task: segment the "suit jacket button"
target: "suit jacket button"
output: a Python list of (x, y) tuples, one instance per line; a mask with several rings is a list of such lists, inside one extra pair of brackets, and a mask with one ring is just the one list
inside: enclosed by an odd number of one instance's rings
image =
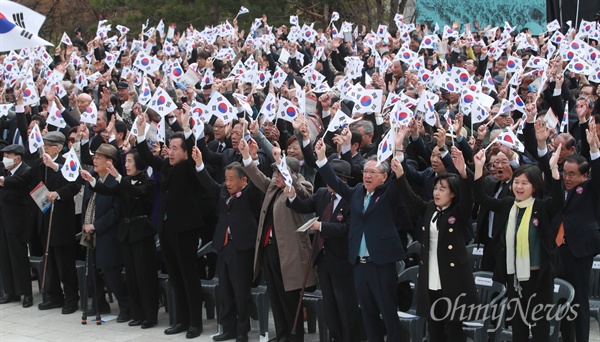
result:
[(452, 233), (453, 232), (453, 228), (449, 228), (449, 232)]
[(453, 249), (453, 246), (452, 245), (448, 245), (448, 249), (451, 250)]
[(450, 263), (450, 267), (454, 267), (456, 265), (454, 263)]
[(423, 225), (422, 230), (425, 231), (425, 226), (424, 227)]
[(420, 264), (423, 265), (423, 261), (420, 261)]

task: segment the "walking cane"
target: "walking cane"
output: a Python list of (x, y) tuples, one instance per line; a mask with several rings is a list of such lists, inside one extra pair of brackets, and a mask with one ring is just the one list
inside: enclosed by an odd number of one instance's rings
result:
[(89, 269), (90, 257), (91, 249), (88, 247), (86, 247), (85, 274), (85, 283), (84, 288), (86, 289), (84, 292), (84, 297), (82, 319), (82, 325), (86, 325), (87, 323), (87, 317), (88, 301), (87, 288), (89, 273)]
[(293, 327), (290, 334), (296, 335), (296, 331), (298, 318), (301, 310), (303, 297), (310, 269), (312, 265), (312, 257), (316, 243), (319, 237), (320, 231), (316, 231), (315, 236), (312, 243), (311, 250), (307, 264), (306, 268), (303, 282), (297, 307)]
[(46, 291), (45, 284), (47, 267), (48, 261), (49, 247), (51, 232), (53, 216), (54, 204), (55, 203), (51, 202), (50, 214), (49, 221), (47, 237), (44, 255), (43, 262), (43, 267), (42, 282), (41, 284), (42, 292), (45, 296), (46, 295)]
[[(93, 297), (96, 301), (96, 322), (97, 326), (102, 324), (101, 317), (100, 315), (98, 305), (99, 307), (97, 292), (96, 277), (95, 258), (95, 254), (93, 253), (89, 253), (91, 254), (92, 266), (92, 276), (93, 286), (94, 292)], [(93, 243), (92, 241), (92, 245), (93, 247)]]

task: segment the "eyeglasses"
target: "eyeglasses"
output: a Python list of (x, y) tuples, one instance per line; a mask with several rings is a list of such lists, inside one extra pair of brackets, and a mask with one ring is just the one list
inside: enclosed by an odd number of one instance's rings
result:
[(224, 128), (226, 126), (222, 125), (213, 125), (213, 129), (219, 129), (219, 130)]
[(75, 143), (76, 138), (75, 140), (75, 138), (70, 138), (67, 140), (71, 143)]
[(581, 176), (581, 174), (578, 174), (574, 172), (564, 172), (564, 171), (561, 173), (563, 178), (573, 179), (574, 178)]
[(504, 166), (508, 165), (511, 163), (507, 160), (503, 160), (501, 161), (497, 160), (493, 162), (494, 166), (501, 166), (499, 165)]
[(383, 174), (383, 172), (376, 170), (363, 170), (363, 174), (367, 175), (382, 174)]

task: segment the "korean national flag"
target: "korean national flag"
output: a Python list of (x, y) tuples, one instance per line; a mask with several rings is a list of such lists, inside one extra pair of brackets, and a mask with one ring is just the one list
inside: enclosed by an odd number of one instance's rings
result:
[(80, 170), (80, 162), (75, 151), (73, 147), (72, 147), (67, 154), (65, 158), (65, 163), (61, 169), (62, 174), (65, 179), (71, 182), (75, 181), (78, 178)]
[(48, 110), (48, 114), (47, 123), (59, 128), (63, 128), (66, 127), (66, 123), (62, 115), (62, 111), (58, 108), (54, 102), (52, 102), (52, 103)]
[[(32, 33), (31, 33), (9, 21), (1, 12), (0, 14), (0, 51), (7, 51), (40, 46), (54, 46), (52, 44)], [(5, 2), (2, 2), (3, 5)]]
[(161, 117), (163, 117), (171, 113), (176, 108), (175, 104), (168, 93), (163, 89), (159, 87), (156, 90), (153, 96), (149, 102), (148, 105), (151, 109), (155, 110)]
[(97, 108), (94, 102), (92, 101), (90, 105), (86, 108), (86, 110), (82, 112), (80, 118), (80, 122), (88, 123), (94, 125), (97, 123)]
[(29, 150), (32, 154), (37, 152), (39, 148), (42, 148), (44, 144), (43, 142), (42, 135), (41, 133), (38, 125), (34, 125), (28, 137)]

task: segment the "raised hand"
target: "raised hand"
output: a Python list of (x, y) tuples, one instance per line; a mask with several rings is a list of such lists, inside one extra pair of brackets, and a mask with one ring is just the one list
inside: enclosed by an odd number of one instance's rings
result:
[(279, 164), (279, 163), (281, 159), (281, 149), (277, 141), (274, 141), (273, 144), (272, 150), (272, 154), (276, 163)]
[(290, 198), (290, 199), (295, 197), (296, 195), (295, 188), (292, 186), (288, 187), (287, 186), (285, 191), (284, 191), (287, 197)]
[(326, 147), (324, 142), (322, 138), (318, 140), (318, 141), (315, 145), (315, 152), (319, 161), (324, 160), (326, 157)]
[(482, 170), (486, 160), (485, 150), (480, 150), (474, 157), (474, 163), (476, 168), (479, 167), (480, 167)]
[(203, 162), (202, 155), (201, 151), (199, 150), (197, 146), (193, 146), (192, 151), (192, 158), (194, 161), (196, 165), (196, 167), (198, 167), (202, 166)]
[(138, 116), (138, 119), (136, 123), (138, 131), (137, 133), (138, 137), (142, 137), (145, 136), (146, 130), (145, 132), (146, 122), (146, 115), (144, 114), (140, 114), (142, 115)]
[(401, 178), (403, 176), (404, 172), (403, 167), (399, 159), (395, 157), (393, 157), (391, 163), (391, 167), (395, 174), (397, 179)]
[(545, 123), (545, 122), (540, 119), (538, 119), (535, 123), (535, 131), (536, 139), (538, 143), (538, 147), (544, 147), (549, 136), (549, 131)]
[(109, 163), (107, 167), (108, 172), (115, 178), (116, 178), (120, 175), (116, 168), (114, 167), (113, 163)]
[(250, 158), (249, 146), (245, 139), (241, 139), (239, 143), (238, 144), (238, 149), (242, 155), (244, 159), (246, 159)]
[(94, 180), (94, 178), (89, 172), (85, 170), (81, 170), (80, 173), (81, 177), (86, 181), (90, 183)]
[(549, 165), (551, 170), (558, 167), (558, 161), (560, 154), (562, 146), (562, 144), (559, 144), (555, 151), (553, 152), (552, 156), (549, 161)]
[(454, 164), (459, 173), (462, 178), (466, 178), (467, 177), (466, 166), (464, 158), (462, 151), (457, 148), (457, 147), (453, 146), (451, 149), (451, 156)]
[(599, 139), (597, 133), (595, 120), (596, 119), (592, 118), (589, 123), (589, 127), (586, 131), (586, 138), (590, 147), (590, 152), (594, 153), (598, 152), (599, 146)]

